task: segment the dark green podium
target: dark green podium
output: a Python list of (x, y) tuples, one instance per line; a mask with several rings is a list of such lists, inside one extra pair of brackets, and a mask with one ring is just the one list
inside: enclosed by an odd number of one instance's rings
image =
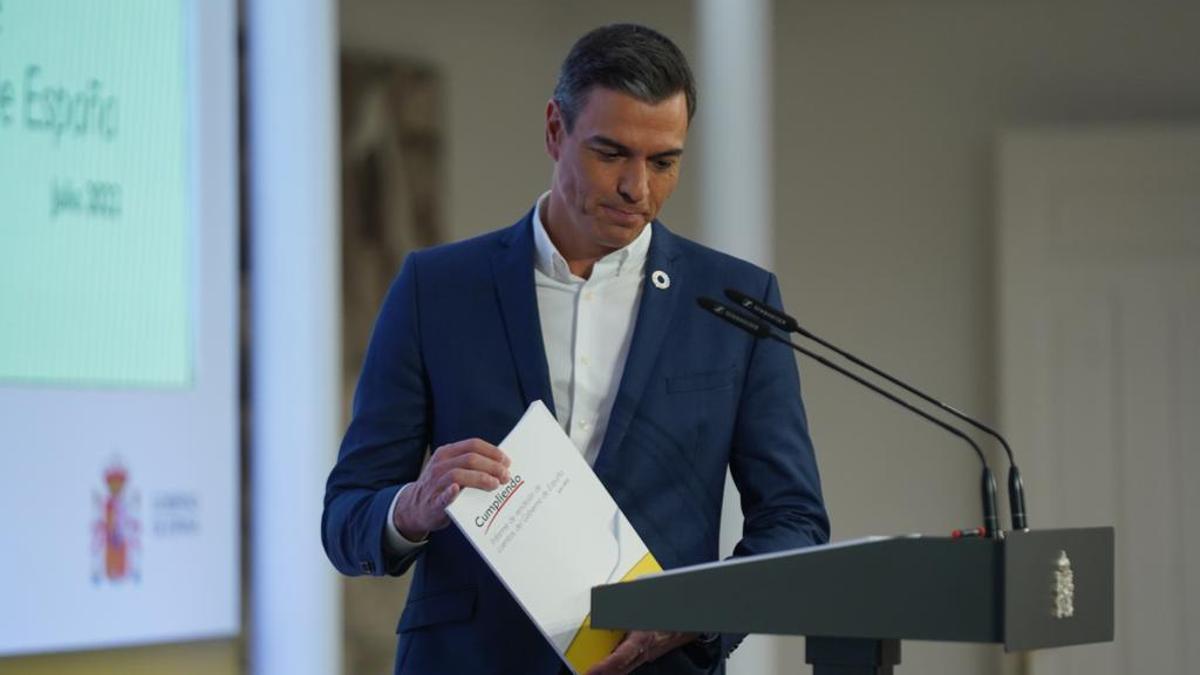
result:
[(887, 675), (900, 661), (900, 640), (952, 641), (1002, 644), (1011, 652), (1109, 641), (1113, 640), (1113, 531), (1112, 527), (1011, 532), (1001, 539), (923, 537), (879, 537), (670, 570), (630, 582), (596, 587), (592, 589), (592, 624), (598, 628), (807, 635), (807, 659), (816, 675)]

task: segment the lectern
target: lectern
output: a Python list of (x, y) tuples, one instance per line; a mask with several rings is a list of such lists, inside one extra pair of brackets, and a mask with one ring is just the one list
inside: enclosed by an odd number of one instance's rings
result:
[(1030, 650), (1113, 640), (1113, 531), (1112, 527), (1011, 532), (1002, 539), (924, 537), (920, 536), (878, 537), (670, 570), (630, 582), (595, 587), (592, 591), (592, 625), (598, 628), (807, 635), (807, 659), (816, 675), (890, 675), (900, 660), (900, 640), (1002, 643), (1007, 651)]

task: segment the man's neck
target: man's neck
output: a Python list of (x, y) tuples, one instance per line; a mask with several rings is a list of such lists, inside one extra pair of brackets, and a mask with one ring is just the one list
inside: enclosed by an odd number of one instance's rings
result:
[(546, 208), (541, 212), (542, 223), (552, 243), (566, 262), (571, 273), (575, 276), (585, 279), (590, 278), (595, 263), (609, 253), (611, 250), (581, 250), (585, 247), (572, 239), (572, 230), (566, 223), (563, 206), (557, 201), (555, 193), (551, 192), (545, 203)]

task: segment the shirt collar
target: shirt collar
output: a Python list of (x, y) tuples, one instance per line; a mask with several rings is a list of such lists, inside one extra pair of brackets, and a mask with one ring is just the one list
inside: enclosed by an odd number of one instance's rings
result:
[[(546, 230), (542, 216), (542, 207), (551, 192), (546, 191), (535, 202), (533, 217), (533, 232), (535, 248), (535, 269), (554, 279), (566, 283), (582, 281), (571, 273), (568, 264), (550, 238)], [(604, 278), (630, 272), (640, 275), (644, 270), (652, 235), (652, 226), (648, 224), (637, 238), (624, 247), (608, 254), (596, 262), (593, 268), (592, 278)]]

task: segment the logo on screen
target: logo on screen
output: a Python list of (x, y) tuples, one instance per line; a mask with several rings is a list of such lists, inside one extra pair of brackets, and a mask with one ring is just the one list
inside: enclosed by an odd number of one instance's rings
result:
[(141, 525), (137, 514), (140, 504), (140, 495), (131, 487), (129, 470), (118, 460), (114, 460), (102, 471), (102, 490), (92, 491), (95, 510), (92, 543), (92, 581), (96, 584), (107, 583), (136, 582), (140, 580), (140, 537)]

